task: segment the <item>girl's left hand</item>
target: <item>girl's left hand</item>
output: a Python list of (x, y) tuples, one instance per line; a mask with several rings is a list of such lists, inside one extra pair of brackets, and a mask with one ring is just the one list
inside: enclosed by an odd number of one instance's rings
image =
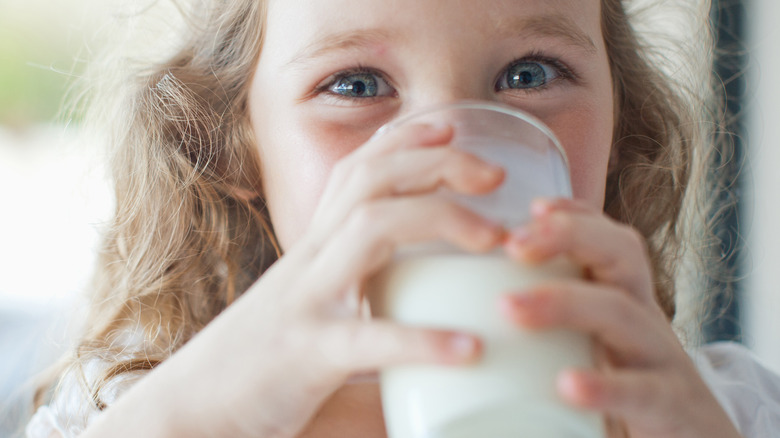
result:
[(507, 296), (502, 304), (508, 316), (524, 328), (541, 329), (564, 327), (589, 333), (603, 354), (604, 365), (596, 370), (571, 370), (563, 372), (558, 379), (558, 391), (562, 398), (575, 406), (600, 411), (612, 420), (610, 436), (620, 436), (621, 428), (632, 438), (692, 438), (696, 437), (733, 438), (740, 436), (724, 411), (699, 375), (695, 366), (680, 344), (666, 316), (656, 302), (649, 260), (644, 240), (638, 232), (577, 201), (557, 199), (536, 201), (532, 207), (533, 221), (512, 234), (506, 242), (506, 250), (512, 257), (527, 263), (540, 263), (563, 254), (585, 269), (585, 279), (547, 283), (520, 294)]

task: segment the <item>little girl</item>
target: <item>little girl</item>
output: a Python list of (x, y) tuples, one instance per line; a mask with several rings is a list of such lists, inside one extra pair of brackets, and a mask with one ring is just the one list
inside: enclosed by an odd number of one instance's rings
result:
[[(26, 429), (29, 437), (172, 436), (203, 437), (385, 437), (375, 371), (388, 365), (417, 362), (457, 365), (479, 360), (481, 343), (473, 334), (402, 326), (361, 313), (362, 286), (402, 244), (439, 239), (475, 252), (501, 247), (519, 262), (536, 263), (564, 254), (586, 269), (586, 279), (561, 281), (525, 291), (508, 291), (495, 314), (531, 331), (563, 326), (593, 335), (608, 362), (598, 370), (570, 370), (559, 375), (557, 391), (567, 403), (604, 414), (612, 437), (767, 437), (780, 432), (780, 405), (767, 396), (780, 382), (735, 345), (722, 345), (687, 354), (669, 324), (675, 313), (675, 279), (683, 244), (689, 241), (685, 213), (706, 186), (706, 97), (670, 79), (642, 46), (620, 0), (266, 0), (202, 0), (188, 10), (173, 53), (157, 63), (125, 62), (115, 85), (107, 87), (108, 105), (95, 106), (91, 115), (110, 128), (117, 206), (104, 240), (91, 312), (82, 338), (50, 401), (40, 408)], [(371, 138), (382, 124), (421, 108), (463, 99), (503, 102), (533, 114), (547, 124), (563, 144), (570, 161), (574, 200), (540, 199), (532, 207), (534, 219), (520, 229), (504, 230), (467, 210), (430, 196), (440, 185), (470, 195), (490, 192), (501, 182), (502, 170), (447, 146), (453, 135), (451, 126), (412, 125), (385, 136)]]

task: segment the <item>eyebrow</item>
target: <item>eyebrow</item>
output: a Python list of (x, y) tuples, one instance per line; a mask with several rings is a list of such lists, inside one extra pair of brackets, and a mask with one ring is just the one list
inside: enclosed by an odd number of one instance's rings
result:
[(321, 57), (333, 52), (337, 52), (363, 48), (376, 44), (398, 38), (397, 33), (382, 29), (359, 29), (340, 33), (332, 34), (319, 39), (305, 47), (286, 64), (288, 66), (293, 66), (315, 58)]
[[(545, 36), (564, 40), (570, 44), (581, 48), (592, 54), (596, 52), (596, 46), (592, 39), (569, 18), (558, 14), (539, 16), (512, 18), (496, 22), (496, 34), (502, 37), (515, 37), (529, 34)], [(294, 66), (330, 53), (364, 48), (371, 45), (399, 38), (400, 34), (384, 29), (358, 29), (350, 31), (328, 35), (315, 41), (304, 48), (289, 61), (286, 66)]]
[(515, 37), (519, 35), (523, 36), (527, 34), (538, 35), (564, 40), (570, 44), (581, 48), (589, 53), (594, 54), (597, 50), (596, 46), (592, 38), (579, 28), (573, 20), (566, 16), (558, 14), (551, 14), (538, 16), (514, 18), (508, 18), (497, 23), (496, 28), (496, 33), (501, 36), (507, 37)]

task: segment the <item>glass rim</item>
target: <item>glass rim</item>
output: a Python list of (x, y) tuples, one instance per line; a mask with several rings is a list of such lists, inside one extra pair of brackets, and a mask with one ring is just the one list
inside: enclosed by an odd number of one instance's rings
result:
[(461, 100), (453, 102), (433, 105), (400, 117), (384, 125), (377, 130), (374, 137), (383, 135), (385, 131), (392, 129), (410, 120), (424, 115), (443, 110), (453, 110), (472, 109), (490, 111), (512, 116), (522, 120), (530, 124), (534, 127), (538, 129), (549, 138), (562, 158), (567, 171), (571, 172), (568, 157), (560, 142), (549, 127), (536, 117), (515, 107), (502, 103), (489, 101), (473, 100)]

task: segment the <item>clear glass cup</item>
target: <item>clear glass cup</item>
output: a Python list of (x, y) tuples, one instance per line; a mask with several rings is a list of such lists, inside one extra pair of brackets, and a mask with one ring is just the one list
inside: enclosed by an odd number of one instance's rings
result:
[[(464, 366), (407, 365), (381, 369), (380, 378), (385, 420), (390, 438), (604, 438), (603, 419), (597, 414), (578, 410), (564, 403), (557, 395), (555, 381), (559, 372), (569, 367), (593, 367), (591, 340), (587, 335), (567, 330), (524, 331), (499, 314), (498, 303), (500, 295), (521, 291), (534, 284), (557, 278), (582, 276), (581, 270), (563, 257), (541, 265), (527, 266), (511, 260), (499, 249), (487, 254), (470, 254), (439, 241), (401, 248), (390, 265), (371, 280), (367, 293), (373, 317), (388, 318), (409, 325), (462, 330), (482, 336), (483, 359), (477, 364)], [(459, 195), (441, 188), (438, 194), (449, 198), (510, 229), (529, 221), (531, 200), (540, 197), (571, 197), (568, 163), (564, 151), (551, 131), (538, 120), (512, 107), (491, 103), (465, 101), (429, 109), (392, 122), (378, 131), (378, 136), (407, 123), (450, 123), (455, 131), (451, 147), (459, 148), (504, 168), (506, 175), (502, 186), (490, 194), (475, 196)]]

